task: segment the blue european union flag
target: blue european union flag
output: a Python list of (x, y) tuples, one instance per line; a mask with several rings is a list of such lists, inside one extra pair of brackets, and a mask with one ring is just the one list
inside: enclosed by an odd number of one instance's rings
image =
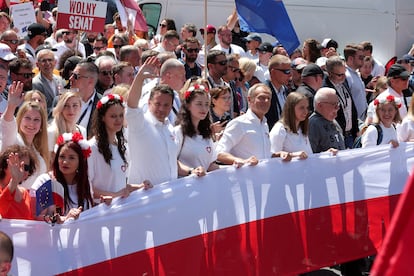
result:
[(239, 17), (239, 23), (242, 30), (252, 32), (266, 33), (275, 37), (284, 47), (288, 53), (292, 53), (300, 44), (299, 40), (282, 1), (280, 0), (235, 0), (236, 6)]
[(54, 204), (54, 202), (52, 190), (52, 183), (50, 179), (49, 179), (36, 190), (36, 214), (37, 216), (45, 209)]

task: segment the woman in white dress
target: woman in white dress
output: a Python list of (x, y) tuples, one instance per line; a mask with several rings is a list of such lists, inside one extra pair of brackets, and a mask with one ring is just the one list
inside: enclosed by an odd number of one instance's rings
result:
[(123, 99), (120, 95), (114, 94), (107, 94), (97, 103), (97, 107), (93, 115), (92, 128), (94, 135), (89, 141), (91, 146), (92, 152), (91, 156), (88, 160), (89, 179), (92, 185), (94, 199), (100, 199), (108, 197), (128, 196), (133, 191), (142, 188), (148, 189), (152, 186), (148, 180), (140, 184), (135, 184), (127, 183), (127, 174), (128, 162), (126, 141), (124, 135), (124, 104)]
[[(217, 170), (218, 166), (215, 162), (217, 156), (212, 136), (211, 124), (209, 112), (210, 104), (210, 96), (208, 91), (204, 85), (194, 84), (184, 93), (183, 100), (178, 116), (174, 130), (179, 142), (179, 148), (180, 148), (178, 157), (179, 161), (188, 166), (195, 168), (202, 166), (207, 171)], [(191, 169), (189, 173), (191, 175)]]
[(401, 122), (399, 110), (402, 104), (400, 99), (390, 95), (385, 98), (378, 98), (373, 101), (375, 108), (376, 113), (376, 117), (373, 122), (379, 126), (381, 130), (381, 134), (375, 125), (369, 125), (363, 135), (361, 139), (361, 143), (363, 148), (365, 147), (374, 146), (381, 144), (390, 144), (394, 147), (398, 147), (398, 143), (396, 127), (395, 125)]
[(275, 153), (283, 151), (288, 152), (289, 157), (297, 157), (300, 159), (306, 159), (312, 152), (308, 136), (309, 114), (309, 99), (304, 95), (297, 92), (291, 92), (287, 97), (283, 110), (281, 119), (275, 124), (270, 133), (271, 147), (271, 151)]
[[(7, 108), (0, 121), (2, 137), (1, 150), (3, 151), (11, 145), (17, 144), (22, 146), (26, 146), (33, 149), (38, 160), (38, 166), (33, 174), (22, 183), (22, 187), (29, 189), (37, 177), (41, 174), (47, 172), (47, 168), (49, 163), (48, 140), (47, 133), (47, 116), (46, 111), (38, 102), (28, 101), (23, 103), (23, 84), (19, 82), (13, 82), (9, 91)], [(19, 107), (16, 118), (13, 116), (17, 107)]]

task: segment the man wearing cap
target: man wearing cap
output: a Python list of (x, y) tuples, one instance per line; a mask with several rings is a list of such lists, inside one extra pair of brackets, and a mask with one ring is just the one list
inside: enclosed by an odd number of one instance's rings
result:
[(32, 63), (34, 67), (36, 64), (36, 55), (35, 51), (40, 45), (44, 44), (44, 42), (47, 37), (47, 32), (46, 28), (42, 25), (37, 23), (32, 23), (32, 24), (28, 26), (27, 32), (27, 36), (24, 38), (27, 40), (25, 44), (19, 46), (18, 49), (20, 49), (24, 51), (26, 55), (26, 56)]
[(292, 64), (292, 77), (289, 83), (289, 91), (296, 91), (298, 88), (302, 83), (302, 78), (301, 76), (303, 68), (307, 65), (307, 61), (300, 57), (293, 59)]
[(338, 55), (336, 51), (338, 47), (338, 43), (334, 40), (330, 38), (325, 38), (320, 45), (321, 47), (321, 56), (324, 57), (328, 58), (332, 56)]
[(296, 92), (302, 93), (304, 95), (308, 97), (309, 101), (309, 109), (312, 113), (314, 110), (313, 104), (314, 96), (317, 90), (322, 87), (323, 77), (324, 79), (324, 73), (322, 69), (317, 65), (312, 63), (305, 66), (302, 70), (301, 76), (302, 84), (297, 88)]
[(268, 68), (269, 61), (272, 56), (273, 46), (268, 42), (264, 42), (257, 48), (258, 54), (259, 57), (254, 75), (259, 81), (263, 83), (267, 80), (270, 79)]
[(212, 50), (219, 50), (224, 52), (227, 54), (236, 54), (240, 56), (238, 57), (245, 57), (246, 55), (244, 49), (237, 45), (231, 43), (232, 41), (232, 33), (230, 29), (225, 25), (223, 25), (219, 27), (218, 32), (219, 44), (212, 48)]
[(328, 73), (323, 82), (322, 86), (331, 88), (335, 90), (338, 97), (339, 103), (336, 119), (342, 130), (342, 134), (344, 138), (346, 148), (351, 148), (359, 130), (357, 112), (355, 104), (347, 82), (345, 73), (346, 69), (344, 61), (338, 56), (331, 56), (326, 63), (326, 68)]
[(403, 91), (408, 88), (408, 81), (410, 74), (405, 67), (400, 64), (395, 64), (390, 67), (387, 74), (388, 82), (388, 89), (383, 92), (379, 95), (378, 95), (377, 99), (381, 99), (385, 98), (389, 95), (400, 98), (402, 104), (399, 111), (401, 118), (404, 118), (407, 114), (408, 107), (408, 103), (406, 97), (404, 97)]
[[(205, 57), (211, 49), (217, 45), (217, 43), (215, 39), (216, 32), (216, 28), (212, 25), (207, 25), (206, 28), (201, 28), (200, 31), (202, 38), (205, 39), (205, 32), (206, 34), (206, 43), (202, 43), (202, 47), (201, 50), (198, 55), (197, 62), (200, 65), (204, 68), (205, 64)], [(206, 44), (207, 46), (204, 45)]]
[(406, 68), (406, 69), (410, 74), (408, 86), (408, 88), (404, 90), (403, 91), (404, 96), (407, 101), (407, 106), (410, 106), (412, 95), (414, 91), (414, 78), (413, 74), (414, 62), (414, 56), (408, 54), (404, 54), (401, 59), (397, 60), (397, 64), (400, 64)]
[(51, 118), (53, 109), (53, 105), (55, 97), (59, 94), (59, 90), (63, 88), (65, 84), (62, 78), (53, 74), (53, 72), (56, 62), (53, 51), (49, 49), (41, 49), (37, 54), (37, 60), (36, 64), (40, 71), (33, 79), (32, 83), (33, 89), (38, 90), (44, 94), (46, 98), (47, 110), (48, 117)]
[(246, 53), (246, 57), (247, 57), (257, 62), (259, 58), (258, 50), (257, 50), (262, 42), (262, 39), (259, 34), (255, 33), (251, 33), (246, 37), (242, 39), (246, 42), (246, 47), (248, 50)]
[(17, 58), (11, 51), (10, 47), (5, 44), (1, 43), (0, 44), (0, 64), (8, 68), (8, 65), (10, 61), (16, 58)]

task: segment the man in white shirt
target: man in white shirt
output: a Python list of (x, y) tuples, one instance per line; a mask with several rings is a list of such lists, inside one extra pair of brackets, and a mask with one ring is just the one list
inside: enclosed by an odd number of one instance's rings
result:
[(56, 49), (55, 57), (56, 56), (58, 63), (62, 54), (68, 50), (73, 50), (77, 52), (84, 58), (86, 57), (86, 53), (84, 45), (81, 43), (77, 43), (76, 37), (77, 35), (77, 31), (71, 30), (64, 30), (63, 32), (62, 30), (63, 37), (63, 41), (62, 41), (58, 43), (53, 47)]
[(223, 135), (219, 141), (216, 148), (218, 155), (217, 160), (224, 164), (234, 164), (239, 167), (245, 164), (254, 165), (258, 164), (258, 159), (266, 159), (272, 157), (270, 145), (269, 130), (265, 115), (268, 111), (270, 107), (272, 95), (271, 90), (264, 84), (256, 84), (248, 90), (248, 98), (249, 108), (246, 113), (236, 118), (229, 122), (224, 131)]
[(225, 25), (219, 27), (218, 32), (219, 44), (212, 48), (212, 50), (219, 50), (225, 52), (225, 54), (236, 54), (240, 56), (238, 57), (245, 57), (246, 55), (244, 49), (237, 45), (233, 44), (231, 44), (232, 40), (232, 34), (230, 29)]
[(243, 40), (246, 42), (246, 47), (248, 50), (246, 53), (246, 57), (247, 57), (257, 62), (259, 58), (259, 53), (258, 49), (261, 43), (262, 43), (262, 39), (259, 34), (255, 33), (250, 33), (248, 36), (242, 39)]
[(267, 80), (270, 79), (268, 68), (269, 61), (272, 56), (273, 47), (269, 42), (265, 42), (261, 44), (260, 45), (257, 50), (258, 52), (258, 59), (256, 69), (254, 75), (259, 81), (263, 83)]
[(129, 148), (131, 159), (129, 165), (128, 179), (130, 183), (140, 183), (145, 180), (149, 180), (154, 184), (158, 184), (175, 179), (179, 176), (194, 174), (199, 176), (205, 175), (205, 171), (203, 167), (191, 168), (178, 161), (179, 145), (173, 132), (173, 128), (168, 118), (173, 105), (174, 95), (173, 90), (164, 84), (158, 85), (152, 89), (148, 101), (148, 109), (145, 113), (143, 109), (138, 107), (138, 102), (141, 97), (141, 90), (144, 79), (156, 75), (158, 61), (156, 57), (150, 57), (145, 62), (140, 69), (129, 91), (127, 103), (126, 118), (128, 122), (128, 134)]

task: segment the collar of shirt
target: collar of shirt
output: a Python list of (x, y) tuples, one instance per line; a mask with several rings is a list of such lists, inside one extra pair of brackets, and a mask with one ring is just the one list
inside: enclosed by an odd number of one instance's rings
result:
[(247, 118), (251, 121), (253, 121), (257, 122), (261, 124), (263, 124), (267, 123), (267, 117), (266, 119), (265, 115), (261, 121), (256, 114), (249, 108), (246, 112), (246, 114), (245, 112)]
[(168, 126), (170, 123), (169, 119), (168, 118), (168, 117), (165, 118), (163, 122), (159, 121), (148, 109), (146, 113), (146, 115), (149, 119), (151, 123), (155, 126)]

